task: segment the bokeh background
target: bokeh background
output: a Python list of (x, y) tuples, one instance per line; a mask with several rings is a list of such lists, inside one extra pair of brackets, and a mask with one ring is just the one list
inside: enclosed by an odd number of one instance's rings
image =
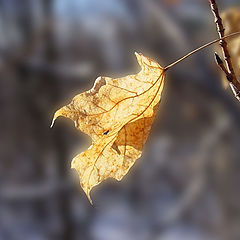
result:
[[(134, 51), (140, 52), (156, 60), (164, 67), (189, 51), (217, 37), (216, 29), (207, 0), (0, 0), (0, 240), (135, 240), (240, 240), (240, 106), (229, 90), (222, 87), (221, 78), (213, 58), (213, 47), (204, 50), (181, 63), (168, 72), (161, 104), (142, 158), (138, 160), (121, 182), (109, 179), (92, 191), (93, 207), (88, 201), (84, 193), (78, 184), (76, 173), (70, 169), (71, 159), (82, 149), (90, 144), (90, 140), (75, 129), (71, 120), (59, 118), (53, 129), (49, 128), (54, 111), (64, 104), (69, 102), (74, 95), (90, 88), (96, 78), (101, 75), (118, 77), (138, 72)], [(219, 6), (221, 10), (240, 5), (240, 0), (218, 0)]]

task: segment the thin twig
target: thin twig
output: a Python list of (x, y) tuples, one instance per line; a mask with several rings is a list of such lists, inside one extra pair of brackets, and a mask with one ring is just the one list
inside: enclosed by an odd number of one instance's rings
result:
[(165, 71), (172, 67), (181, 62), (192, 55), (201, 50), (213, 44), (223, 40), (227, 38), (235, 36), (240, 34), (240, 32), (237, 32), (230, 34), (218, 39), (216, 39), (206, 44), (205, 44), (198, 48), (190, 52), (174, 62), (165, 67), (164, 68)]
[[(224, 32), (225, 30), (223, 26), (222, 20), (220, 16), (217, 4), (215, 0), (209, 0), (211, 8), (212, 11), (215, 18), (215, 21), (219, 37), (223, 40), (220, 41), (220, 44), (222, 51), (226, 67), (224, 70), (224, 66), (223, 61), (217, 61), (217, 63), (220, 62), (221, 64), (219, 66), (223, 72), (224, 72), (234, 94), (236, 98), (240, 101), (239, 95), (240, 93), (240, 84), (238, 81), (234, 71), (230, 54), (228, 50), (227, 42), (224, 39)], [(218, 60), (221, 58), (218, 55), (218, 59), (215, 60)], [(225, 69), (226, 69), (228, 70), (226, 72)]]

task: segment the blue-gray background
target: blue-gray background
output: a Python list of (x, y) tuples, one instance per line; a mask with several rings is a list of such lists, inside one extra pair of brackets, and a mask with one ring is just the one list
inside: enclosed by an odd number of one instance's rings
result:
[[(0, 240), (70, 240), (74, 239), (95, 240), (231, 240), (240, 239), (240, 105), (234, 98), (229, 90), (224, 90), (213, 57), (213, 47), (206, 49), (178, 65), (168, 72), (162, 101), (142, 158), (138, 161), (121, 182), (110, 180), (103, 183), (93, 190), (92, 195), (94, 205), (91, 206), (76, 180), (76, 175), (70, 168), (71, 159), (90, 144), (90, 140), (75, 129), (72, 122), (62, 118), (57, 121), (53, 129), (49, 127), (54, 111), (67, 102), (76, 94), (90, 88), (98, 75), (118, 77), (138, 71), (134, 51), (140, 52), (156, 60), (164, 66), (172, 62), (189, 51), (217, 37), (215, 25), (207, 0), (0, 0)], [(240, 1), (228, 0), (219, 0), (219, 6), (222, 10), (234, 5), (240, 5)]]

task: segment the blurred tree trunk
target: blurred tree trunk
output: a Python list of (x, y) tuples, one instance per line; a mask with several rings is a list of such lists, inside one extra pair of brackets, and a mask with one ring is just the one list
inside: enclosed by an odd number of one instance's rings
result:
[[(60, 185), (60, 190), (57, 194), (52, 197), (50, 204), (52, 208), (56, 210), (55, 216), (56, 220), (60, 217), (60, 221), (59, 230), (61, 231), (60, 236), (54, 236), (58, 239), (73, 239), (74, 234), (71, 222), (70, 199), (70, 194), (62, 190)], [(44, 18), (46, 29), (44, 37), (45, 43), (45, 52), (44, 50), (46, 65), (51, 67), (54, 62), (55, 64), (58, 57), (58, 50), (56, 49), (56, 45), (54, 33), (54, 15), (53, 10), (54, 0), (42, 0), (43, 7), (43, 11), (45, 14)], [(56, 172), (55, 181), (59, 184), (67, 179), (66, 172), (67, 167), (65, 162), (67, 153), (66, 152), (66, 145), (64, 141), (64, 135), (63, 130), (58, 129), (57, 131), (53, 131), (53, 135), (56, 152), (55, 166)], [(57, 88), (57, 82), (53, 82), (54, 77), (50, 71), (44, 72), (43, 80), (43, 84), (45, 84), (46, 95), (51, 96), (51, 105), (57, 102), (59, 98), (59, 92)], [(60, 214), (60, 216), (57, 215)]]

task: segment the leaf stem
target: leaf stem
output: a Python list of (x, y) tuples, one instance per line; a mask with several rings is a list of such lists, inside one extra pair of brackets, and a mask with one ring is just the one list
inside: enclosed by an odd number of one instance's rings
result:
[(218, 39), (216, 39), (210, 42), (205, 44), (198, 48), (190, 52), (174, 62), (165, 67), (164, 68), (165, 72), (166, 71), (172, 67), (176, 65), (184, 60), (194, 54), (211, 45), (227, 38), (235, 36), (240, 34), (240, 32), (237, 32), (230, 34)]

